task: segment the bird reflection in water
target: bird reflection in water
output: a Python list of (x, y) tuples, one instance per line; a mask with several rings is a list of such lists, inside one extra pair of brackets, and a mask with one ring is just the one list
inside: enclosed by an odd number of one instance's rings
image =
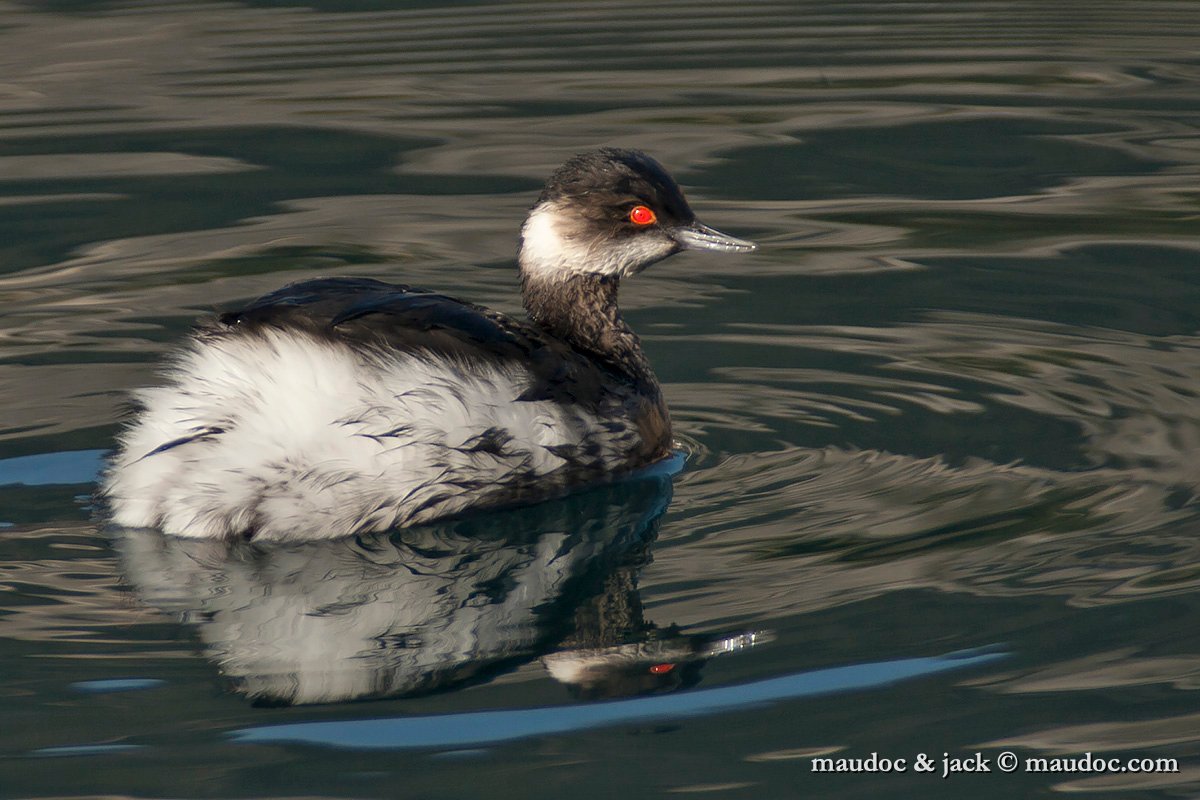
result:
[(696, 684), (705, 660), (764, 641), (761, 631), (712, 636), (684, 634), (673, 627), (662, 629), (645, 620), (636, 582), (671, 496), (670, 475), (656, 474), (607, 485), (552, 502), (380, 535), (299, 544), (223, 544), (212, 541), (166, 537), (154, 531), (121, 529), (116, 534), (125, 574), (146, 603), (179, 617), (195, 629), (209, 657), (236, 691), (263, 705), (307, 704), (426, 694), (482, 683), (540, 657), (550, 674), (582, 698), (614, 697), (674, 690)]

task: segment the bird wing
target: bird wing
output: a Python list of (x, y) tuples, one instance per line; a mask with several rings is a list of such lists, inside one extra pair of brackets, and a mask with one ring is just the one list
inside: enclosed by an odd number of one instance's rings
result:
[(535, 327), (490, 310), (428, 290), (364, 278), (322, 278), (290, 284), (249, 303), (245, 308), (222, 314), (200, 334), (227, 335), (241, 333), (248, 335), (267, 329), (303, 331), (350, 346), (367, 347), (393, 352), (423, 352), (467, 363), (475, 361), (510, 362), (528, 371), (531, 385), (519, 400), (546, 400), (590, 406), (612, 397), (607, 387), (623, 386), (627, 380), (565, 343)]

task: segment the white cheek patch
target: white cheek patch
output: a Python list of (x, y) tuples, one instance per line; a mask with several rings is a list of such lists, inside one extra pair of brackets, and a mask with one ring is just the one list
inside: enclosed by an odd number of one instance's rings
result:
[(579, 258), (586, 254), (577, 252), (578, 246), (561, 235), (556, 222), (557, 215), (550, 206), (541, 206), (532, 211), (523, 226), (520, 257), (522, 267), (528, 272), (541, 275), (546, 275), (562, 271), (564, 261), (570, 260), (572, 256)]
[(670, 255), (675, 249), (675, 244), (665, 236), (648, 233), (626, 237), (619, 241), (590, 239), (568, 234), (578, 216), (560, 205), (547, 204), (533, 210), (522, 229), (521, 268), (525, 273), (548, 278), (579, 273), (623, 277), (635, 274), (647, 265)]

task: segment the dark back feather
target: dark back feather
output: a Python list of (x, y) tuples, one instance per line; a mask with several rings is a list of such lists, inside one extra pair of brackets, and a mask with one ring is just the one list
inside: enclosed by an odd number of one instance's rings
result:
[(622, 370), (620, 364), (600, 361), (543, 329), (472, 304), (423, 289), (362, 278), (320, 278), (291, 284), (260, 298), (241, 309), (223, 314), (202, 330), (202, 336), (256, 335), (268, 330), (298, 330), (356, 349), (389, 352), (432, 354), (461, 364), (510, 362), (528, 371), (532, 383), (518, 401), (551, 401), (585, 407), (593, 412), (609, 404), (631, 402), (637, 393), (636, 378)]

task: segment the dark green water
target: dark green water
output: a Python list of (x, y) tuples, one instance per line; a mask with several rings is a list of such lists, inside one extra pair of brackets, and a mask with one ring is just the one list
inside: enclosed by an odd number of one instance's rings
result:
[[(0, 2), (0, 798), (949, 797), (1193, 797), (1200, 789), (1200, 106), (1200, 6), (1190, 2), (683, 3)], [(687, 461), (682, 470), (515, 512), (386, 537), (309, 546), (232, 549), (100, 529), (89, 505), (102, 451), (111, 446), (126, 391), (153, 381), (154, 365), (198, 316), (312, 274), (389, 277), (516, 311), (515, 233), (544, 176), (568, 155), (603, 144), (643, 147), (674, 170), (705, 222), (762, 244), (751, 257), (682, 254), (623, 285), (623, 302), (664, 384)], [(1175, 759), (1177, 770), (1030, 772), (1026, 758)], [(906, 773), (814, 774), (813, 757), (862, 758), (906, 758)], [(992, 773), (941, 776), (941, 755), (988, 758)], [(933, 774), (911, 769), (918, 752), (934, 757)], [(1009, 751), (1020, 767), (1003, 775), (995, 760)]]

